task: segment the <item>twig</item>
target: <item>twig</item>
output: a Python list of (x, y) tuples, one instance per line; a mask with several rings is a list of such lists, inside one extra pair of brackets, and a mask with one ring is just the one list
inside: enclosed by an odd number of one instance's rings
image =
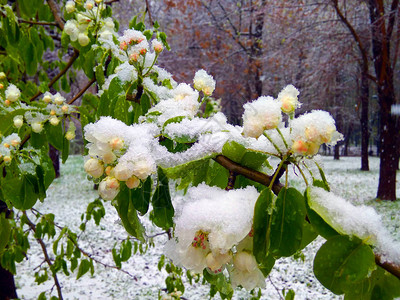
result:
[(58, 7), (57, 3), (53, 0), (47, 0), (47, 2), (54, 17), (56, 23), (58, 27), (62, 30), (64, 30), (64, 22), (61, 18), (60, 16)]
[(26, 20), (22, 19), (18, 19), (18, 22), (21, 23), (25, 23), (35, 25), (45, 25), (54, 26), (58, 26), (58, 24), (54, 22), (50, 22), (34, 21)]
[(81, 96), (85, 93), (88, 88), (89, 90), (89, 88), (96, 80), (95, 76), (94, 78), (89, 81), (84, 88), (77, 93), (68, 103), (68, 104), (72, 104), (74, 102)]
[[(260, 183), (266, 186), (270, 185), (272, 178), (273, 177), (249, 168), (242, 166), (239, 164), (222, 155), (218, 155), (213, 159), (218, 163), (230, 171), (234, 172), (239, 175), (241, 175), (256, 182)], [(272, 190), (275, 194), (279, 194), (279, 192), (284, 186), (277, 180), (273, 183)]]
[[(45, 244), (41, 238), (36, 238), (36, 240), (40, 245), (42, 249), (46, 263), (47, 263), (51, 271), (53, 265), (47, 251), (46, 245)], [(61, 288), (56, 272), (52, 271), (52, 276), (54, 280), (55, 285), (57, 289), (58, 294), (58, 298), (61, 300), (63, 299)], [(23, 214), (26, 218), (27, 222), (27, 224), (34, 233), (36, 232), (36, 226), (28, 217), (25, 210), (24, 210)]]
[(236, 176), (237, 176), (235, 172), (231, 171), (229, 171), (228, 183), (226, 188), (224, 189), (228, 191), (234, 189), (234, 187), (236, 180)]
[(119, 2), (119, 0), (111, 0), (103, 2), (107, 5), (111, 5), (112, 3)]
[(272, 281), (269, 275), (268, 278), (268, 279), (277, 292), (280, 300), (281, 299), (283, 300), (283, 296), (282, 298), (281, 293), (279, 290)]
[(99, 260), (94, 257), (93, 256), (93, 255), (85, 251), (78, 246), (74, 239), (72, 239), (68, 234), (67, 236), (68, 238), (81, 253), (85, 256), (97, 263), (107, 268), (110, 268), (118, 270), (126, 274), (132, 278), (136, 280), (137, 280), (136, 276), (135, 276), (131, 274), (127, 271), (120, 268), (116, 266), (106, 264)]
[(153, 235), (149, 236), (146, 237), (148, 238), (152, 238), (166, 234), (168, 235), (170, 233), (168, 231), (164, 231), (164, 232), (157, 233)]
[(393, 263), (382, 261), (382, 257), (380, 255), (376, 254), (375, 255), (375, 263), (393, 275), (400, 279), (400, 265), (397, 265)]
[[(49, 88), (61, 77), (65, 74), (79, 56), (79, 51), (76, 49), (74, 49), (74, 53), (71, 57), (64, 69), (59, 72), (51, 81), (48, 85)], [(39, 91), (29, 100), (31, 101), (35, 100), (38, 97), (43, 93), (40, 91)]]
[(146, 12), (148, 13), (149, 21), (151, 25), (154, 25), (154, 23), (152, 19), (151, 8), (148, 0), (144, 1), (146, 2)]

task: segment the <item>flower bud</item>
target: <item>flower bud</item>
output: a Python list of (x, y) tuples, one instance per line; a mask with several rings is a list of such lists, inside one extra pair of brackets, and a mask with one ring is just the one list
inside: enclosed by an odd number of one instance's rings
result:
[(139, 56), (138, 53), (135, 52), (129, 55), (129, 63), (132, 64), (138, 61)]
[(90, 175), (94, 178), (98, 178), (102, 176), (104, 172), (104, 168), (102, 163), (97, 159), (92, 158), (88, 160), (87, 160), (84, 165), (84, 170)]
[(69, 110), (69, 106), (67, 105), (63, 105), (61, 108), (62, 112), (66, 114), (66, 112), (67, 114)]
[(31, 124), (32, 131), (36, 133), (40, 133), (43, 129), (43, 124), (40, 122), (35, 122)]
[(54, 103), (57, 105), (61, 105), (63, 104), (65, 99), (59, 94), (57, 94), (54, 99)]
[(55, 116), (51, 116), (49, 119), (50, 124), (54, 126), (57, 126), (59, 124), (60, 120)]
[(99, 4), (104, 0), (95, 0), (96, 3)]
[(115, 154), (111, 151), (108, 152), (104, 154), (103, 154), (102, 158), (104, 162), (104, 163), (109, 164), (113, 163), (116, 159), (117, 158)]
[(132, 169), (131, 171), (126, 163), (119, 163), (114, 169), (114, 177), (120, 181), (125, 181), (129, 179), (132, 175)]
[(11, 156), (7, 155), (3, 157), (3, 160), (6, 165), (10, 165), (12, 158)]
[(293, 152), (299, 154), (304, 155), (306, 154), (308, 150), (308, 144), (301, 140), (298, 140), (294, 142), (291, 149), (292, 149)]
[(67, 13), (71, 13), (75, 11), (75, 2), (70, 0), (68, 1), (67, 2), (65, 6), (65, 10), (66, 8)]
[(136, 175), (139, 179), (144, 180), (151, 174), (153, 173), (153, 166), (146, 160), (140, 160), (136, 162), (135, 163), (134, 170), (133, 170), (135, 177)]
[(140, 50), (140, 54), (144, 56), (147, 52), (147, 49), (144, 48)]
[(85, 8), (88, 10), (92, 10), (93, 8), (93, 2), (91, 1), (87, 1), (85, 4)]
[(48, 104), (49, 103), (53, 100), (52, 99), (51, 95), (48, 94), (43, 97), (43, 101)]
[(75, 136), (75, 132), (69, 131), (67, 131), (65, 135), (65, 138), (70, 141), (70, 140), (74, 139), (76, 135)]
[(109, 166), (107, 166), (105, 170), (105, 174), (108, 176), (111, 176), (109, 175), (113, 174), (113, 167)]
[(11, 105), (11, 101), (7, 99), (4, 101), (5, 106), (7, 107)]
[(14, 126), (17, 128), (21, 128), (24, 122), (23, 120), (23, 116), (19, 115), (18, 115), (14, 117), (13, 120)]
[(101, 197), (105, 200), (112, 200), (118, 195), (120, 186), (118, 180), (115, 178), (111, 177), (107, 177), (101, 181), (99, 185), (99, 193)]
[(6, 88), (5, 95), (6, 99), (10, 101), (10, 102), (14, 102), (18, 100), (21, 95), (20, 91), (15, 85), (11, 84), (10, 84), (7, 89)]
[(14, 140), (11, 140), (11, 146), (15, 148), (20, 145), (20, 141), (16, 139), (12, 139)]
[(113, 150), (120, 150), (124, 145), (124, 144), (123, 140), (117, 137), (115, 138), (114, 138), (109, 142), (110, 146)]
[(0, 89), (3, 89), (4, 87), (4, 86), (1, 82), (0, 84)]
[(0, 80), (2, 80), (6, 79), (6, 74), (4, 72), (0, 72)]
[(5, 143), (2, 145), (6, 148), (10, 148), (10, 144), (6, 143)]
[(233, 261), (235, 268), (243, 272), (250, 272), (256, 269), (257, 267), (257, 263), (253, 255), (245, 251), (241, 251), (234, 256)]
[(51, 116), (56, 116), (56, 114), (57, 114), (55, 110), (51, 110), (50, 113)]
[(153, 40), (152, 42), (152, 46), (155, 52), (158, 53), (162, 52), (163, 50), (163, 45), (160, 41), (156, 40)]
[(129, 189), (133, 189), (138, 187), (140, 183), (140, 180), (135, 176), (130, 177), (126, 182), (126, 185)]
[(89, 36), (88, 38), (87, 34), (83, 33), (79, 33), (78, 37), (78, 41), (81, 46), (83, 47), (88, 45), (90, 41)]
[(128, 47), (127, 43), (124, 41), (120, 43), (120, 49), (124, 51), (126, 51)]

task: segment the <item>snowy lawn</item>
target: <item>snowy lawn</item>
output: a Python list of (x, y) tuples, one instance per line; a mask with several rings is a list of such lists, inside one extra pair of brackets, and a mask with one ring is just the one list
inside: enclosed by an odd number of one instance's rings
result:
[[(75, 281), (76, 273), (69, 277), (60, 275), (64, 298), (69, 299), (157, 299), (159, 290), (165, 287), (164, 281), (167, 273), (158, 271), (157, 264), (167, 238), (163, 235), (154, 238), (155, 247), (150, 247), (145, 254), (136, 254), (127, 262), (122, 264), (123, 272), (96, 264), (94, 277), (87, 274)], [(342, 157), (338, 162), (329, 157), (322, 157), (328, 180), (334, 193), (352, 201), (356, 205), (364, 204), (373, 206), (383, 218), (385, 224), (395, 240), (400, 241), (400, 201), (392, 202), (378, 202), (374, 200), (377, 188), (379, 159), (375, 157), (370, 158), (370, 172), (360, 172), (360, 157)], [(61, 169), (62, 177), (56, 180), (49, 188), (45, 202), (37, 205), (37, 209), (44, 213), (54, 213), (58, 218), (57, 222), (77, 231), (81, 222), (80, 218), (89, 203), (97, 197), (97, 192), (93, 190), (93, 184), (87, 180), (83, 168), (83, 159), (79, 156), (72, 156)], [(342, 299), (324, 288), (315, 278), (312, 271), (312, 260), (317, 250), (325, 240), (318, 238), (303, 251), (304, 259), (280, 259), (276, 264), (268, 279), (266, 279), (267, 288), (262, 291), (262, 299), (282, 299), (282, 289), (294, 289), (297, 299)], [(120, 224), (115, 210), (109, 202), (105, 203), (106, 215), (97, 228), (92, 221), (88, 223), (86, 231), (80, 239), (80, 246), (105, 264), (113, 265), (111, 250), (114, 245), (126, 238), (126, 233)], [(41, 292), (50, 289), (53, 285), (51, 280), (37, 287), (33, 276), (35, 269), (43, 260), (39, 245), (32, 239), (28, 259), (18, 266), (16, 282), (20, 299), (36, 299)], [(196, 285), (191, 287), (187, 284), (184, 296), (187, 299), (207, 299), (209, 290), (207, 286)], [(151, 225), (149, 221), (143, 218), (147, 231), (147, 235), (152, 235), (162, 231)], [(244, 290), (235, 292), (235, 299), (247, 299), (251, 296)], [(292, 175), (292, 185), (298, 188), (302, 187), (301, 178)], [(400, 184), (398, 184), (398, 195), (400, 195)]]

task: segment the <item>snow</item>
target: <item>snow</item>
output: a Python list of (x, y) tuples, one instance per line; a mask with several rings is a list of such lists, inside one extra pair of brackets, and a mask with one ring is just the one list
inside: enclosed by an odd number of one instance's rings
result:
[[(146, 253), (133, 255), (129, 261), (122, 264), (122, 269), (130, 273), (132, 277), (120, 271), (95, 264), (95, 276), (86, 275), (75, 281), (76, 273), (68, 278), (63, 275), (59, 278), (63, 288), (64, 299), (158, 299), (158, 290), (165, 287), (164, 281), (167, 275), (165, 271), (158, 271), (157, 264), (167, 238), (164, 234), (153, 238), (155, 246), (148, 249)], [(363, 204), (376, 208), (385, 226), (395, 241), (400, 241), (400, 201), (393, 202), (375, 201), (377, 185), (379, 160), (375, 157), (370, 158), (370, 172), (360, 172), (360, 157), (342, 157), (338, 162), (329, 157), (318, 158), (325, 166), (327, 170), (326, 174), (333, 192), (339, 196), (349, 200), (355, 205)], [(56, 221), (61, 225), (66, 225), (76, 231), (80, 224), (80, 216), (85, 211), (87, 204), (97, 197), (97, 193), (93, 188), (93, 184), (84, 178), (83, 157), (73, 156), (61, 168), (62, 177), (55, 180), (48, 190), (48, 196), (44, 202), (37, 205), (39, 211), (47, 213), (52, 212), (56, 214)], [(317, 281), (312, 272), (312, 263), (314, 255), (323, 242), (324, 238), (319, 238), (303, 250), (304, 259), (285, 258), (278, 260), (266, 282), (266, 288), (262, 290), (262, 299), (280, 299), (281, 290), (294, 289), (297, 299), (343, 299), (343, 297), (334, 295)], [(109, 202), (104, 202), (106, 215), (98, 227), (89, 221), (86, 231), (79, 240), (80, 246), (102, 262), (113, 265), (111, 250), (115, 243), (120, 243), (128, 236), (121, 225), (116, 212)], [(33, 277), (34, 270), (42, 261), (41, 249), (33, 238), (30, 242), (31, 248), (26, 260), (17, 266), (16, 282), (20, 299), (36, 299), (41, 292), (49, 290), (53, 284), (51, 280), (37, 287)], [(193, 287), (188, 285), (183, 296), (188, 299), (206, 299), (210, 288), (196, 283)], [(290, 179), (293, 186), (305, 190), (300, 174), (290, 172)], [(162, 231), (152, 226), (146, 217), (142, 217), (148, 236)], [(237, 289), (234, 299), (247, 299), (251, 296), (245, 290)], [(274, 167), (277, 161), (272, 160), (271, 163)]]

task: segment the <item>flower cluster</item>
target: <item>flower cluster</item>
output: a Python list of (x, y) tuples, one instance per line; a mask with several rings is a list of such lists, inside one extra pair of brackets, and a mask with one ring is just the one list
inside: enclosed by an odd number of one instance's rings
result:
[(2, 139), (0, 145), (0, 159), (2, 159), (6, 165), (10, 164), (12, 160), (13, 155), (13, 151), (18, 149), (19, 145), (21, 144), (21, 140), (18, 134), (14, 133)]
[(240, 285), (250, 290), (265, 285), (264, 279), (252, 253), (251, 233), (254, 209), (254, 205), (258, 197), (258, 193), (254, 187), (249, 187), (242, 189), (226, 191), (219, 188), (203, 184), (189, 189), (185, 198), (185, 203), (180, 214), (175, 220), (175, 234), (176, 240), (171, 240), (166, 246), (167, 255), (177, 264), (198, 273), (202, 272), (205, 268), (211, 273), (220, 273), (226, 268), (230, 274), (232, 280), (236, 285)]
[[(315, 155), (319, 150), (321, 144), (334, 145), (344, 137), (336, 131), (335, 121), (328, 112), (318, 110), (302, 115), (298, 118), (294, 118), (294, 110), (300, 106), (298, 99), (299, 92), (293, 85), (287, 85), (279, 94), (276, 100), (269, 96), (264, 96), (260, 97), (256, 100), (244, 105), (243, 122), (243, 129), (242, 134), (246, 137), (254, 138), (258, 139), (263, 134), (275, 148), (279, 155), (288, 152), (288, 151), (297, 155), (308, 156)], [(282, 120), (282, 112), (288, 114), (291, 121), (289, 122), (287, 128)], [(275, 129), (279, 134), (277, 134), (271, 129)]]
[(198, 70), (195, 74), (193, 81), (194, 87), (196, 90), (201, 91), (207, 96), (211, 96), (215, 88), (215, 81), (212, 76), (208, 74), (205, 70), (201, 69), (203, 70)]
[[(87, 0), (86, 2), (77, 4), (73, 1), (67, 1), (65, 8), (67, 13), (71, 14), (75, 13), (73, 19), (69, 19), (65, 24), (64, 31), (70, 38), (73, 42), (77, 41), (82, 47), (87, 46), (90, 42), (89, 32), (95, 27), (98, 31), (99, 37), (106, 40), (112, 39), (112, 37), (115, 33), (115, 24), (111, 18), (101, 18), (101, 11), (105, 10), (105, 5), (102, 0), (100, 1)], [(75, 6), (78, 5), (79, 9)]]
[(88, 175), (96, 179), (100, 180), (99, 189), (99, 193), (102, 198), (106, 200), (113, 200), (119, 192), (121, 180), (125, 183), (128, 188), (137, 188), (140, 184), (140, 180), (144, 181), (147, 177), (156, 172), (156, 165), (150, 149), (155, 140), (153, 137), (158, 132), (156, 126), (151, 124), (140, 124), (129, 126), (118, 120), (113, 119), (109, 117), (102, 117), (99, 121), (94, 124), (88, 124), (85, 128), (85, 137), (89, 144), (87, 145), (89, 156), (85, 163), (84, 168)]

